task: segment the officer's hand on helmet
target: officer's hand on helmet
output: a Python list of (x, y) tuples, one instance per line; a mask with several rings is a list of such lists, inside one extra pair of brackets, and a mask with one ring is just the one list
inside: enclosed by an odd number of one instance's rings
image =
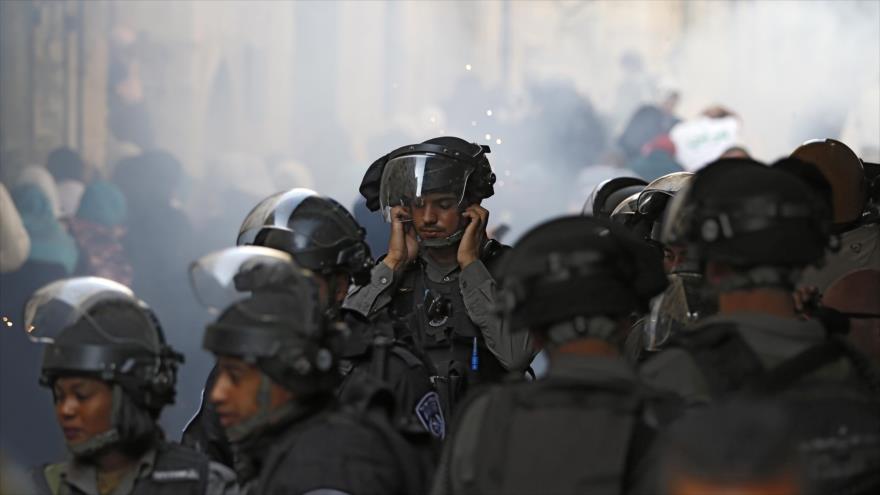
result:
[(457, 259), (459, 266), (463, 269), (480, 258), (480, 251), (487, 238), (486, 229), (488, 223), (489, 211), (477, 204), (475, 204), (466, 208), (462, 215), (470, 220), (464, 232), (458, 248)]
[(418, 253), (418, 242), (415, 231), (411, 222), (411, 216), (407, 210), (401, 206), (396, 206), (391, 209), (392, 220), (390, 241), (387, 254), (383, 260), (383, 263), (393, 270), (402, 268), (415, 259)]

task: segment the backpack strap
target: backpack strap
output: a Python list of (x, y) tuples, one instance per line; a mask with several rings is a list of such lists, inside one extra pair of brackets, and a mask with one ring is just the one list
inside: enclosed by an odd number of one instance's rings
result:
[(758, 357), (744, 340), (734, 324), (719, 324), (699, 328), (693, 331), (683, 332), (675, 337), (671, 345), (680, 347), (688, 352), (701, 372), (710, 389), (710, 393), (715, 399), (731, 391), (742, 389), (744, 385), (756, 379), (764, 373), (764, 368)]

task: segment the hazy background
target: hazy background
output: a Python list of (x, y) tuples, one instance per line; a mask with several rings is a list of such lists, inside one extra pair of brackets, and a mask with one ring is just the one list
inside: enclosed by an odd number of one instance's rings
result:
[[(841, 137), (866, 159), (880, 160), (880, 1), (744, 1), (337, 2), (131, 1), (119, 2), (0, 2), (0, 177), (10, 189), (26, 164), (45, 164), (49, 151), (64, 144), (82, 154), (91, 178), (113, 178), (117, 161), (149, 149), (165, 149), (179, 161), (180, 170), (161, 174), (148, 167), (129, 194), (129, 231), (138, 230), (169, 253), (140, 263), (167, 272), (163, 279), (135, 276), (134, 288), (157, 310), (172, 344), (189, 356), (180, 378), (178, 404), (163, 414), (169, 436), (175, 438), (198, 402), (198, 393), (211, 361), (199, 347), (204, 316), (188, 293), (185, 267), (193, 257), (234, 243), (239, 222), (260, 198), (291, 187), (310, 187), (352, 206), (362, 174), (372, 161), (394, 148), (448, 133), (492, 146), (490, 158), (498, 178), (495, 197), (486, 201), (492, 224), (509, 223), (508, 243), (541, 219), (580, 209), (595, 183), (628, 170), (616, 140), (638, 106), (666, 104), (670, 116), (687, 121), (711, 105), (722, 105), (738, 116), (738, 142), (760, 160), (775, 160), (809, 138)], [(7, 338), (0, 370), (0, 447), (24, 463), (47, 461), (61, 452), (61, 435), (51, 418), (49, 394), (35, 385), (40, 353), (11, 347), (27, 345), (22, 339)], [(149, 200), (161, 195), (185, 220), (174, 228)], [(8, 384), (25, 381), (20, 392)]]

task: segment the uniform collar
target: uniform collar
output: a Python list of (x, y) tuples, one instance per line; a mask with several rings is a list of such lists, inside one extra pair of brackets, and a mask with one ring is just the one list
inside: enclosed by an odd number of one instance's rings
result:
[[(60, 471), (62, 480), (88, 495), (98, 495), (97, 478), (97, 468), (93, 463), (80, 462), (74, 458), (67, 462), (63, 463)], [(136, 481), (150, 475), (154, 469), (157, 452), (155, 446), (143, 454), (133, 468), (126, 472), (118, 485), (111, 493), (115, 495), (126, 495), (132, 492)]]
[(432, 281), (441, 282), (446, 282), (457, 277), (457, 273), (460, 269), (458, 264), (454, 263), (450, 265), (443, 265), (434, 260), (430, 255), (423, 251), (420, 251), (419, 256), (424, 263), (427, 275)]
[(558, 378), (578, 380), (589, 382), (610, 380), (636, 383), (637, 375), (630, 365), (623, 357), (591, 356), (556, 352), (551, 355), (547, 374), (547, 378)]

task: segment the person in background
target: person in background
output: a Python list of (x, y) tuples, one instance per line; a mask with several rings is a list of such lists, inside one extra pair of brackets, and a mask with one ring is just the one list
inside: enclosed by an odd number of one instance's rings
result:
[(67, 147), (59, 147), (50, 153), (46, 168), (53, 177), (57, 186), (59, 198), (60, 216), (66, 218), (73, 216), (76, 212), (85, 189), (85, 164), (78, 153)]
[(0, 182), (0, 273), (6, 273), (15, 271), (23, 265), (27, 259), (30, 249), (30, 238), (25, 228), (20, 215), (5, 185)]
[(15, 185), (20, 186), (29, 184), (38, 187), (48, 202), (51, 213), (54, 218), (59, 218), (61, 214), (60, 200), (56, 183), (46, 168), (39, 165), (31, 165), (24, 168), (19, 175)]
[(132, 267), (128, 260), (122, 244), (126, 229), (127, 206), (124, 196), (120, 190), (110, 182), (102, 181), (94, 181), (85, 190), (75, 216), (68, 221), (71, 233), (76, 240), (80, 251), (78, 272), (83, 275), (92, 275), (110, 279), (125, 285), (130, 285), (132, 280)]

